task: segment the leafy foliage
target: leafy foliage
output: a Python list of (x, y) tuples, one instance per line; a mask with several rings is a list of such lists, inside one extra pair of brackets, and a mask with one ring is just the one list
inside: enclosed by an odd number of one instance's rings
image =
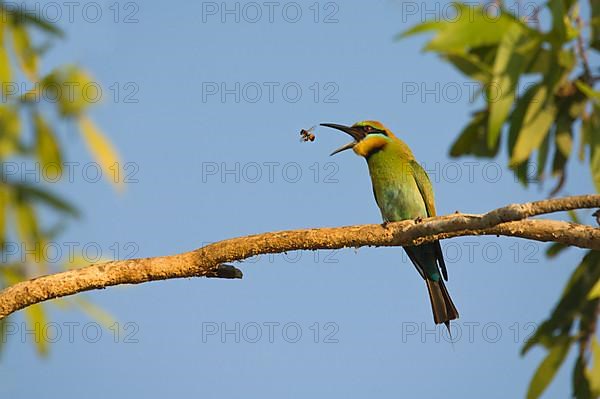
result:
[[(65, 219), (77, 218), (79, 211), (67, 200), (50, 188), (50, 184), (61, 180), (63, 173), (64, 147), (57, 127), (66, 122), (78, 127), (82, 138), (102, 168), (105, 176), (110, 176), (108, 168), (118, 162), (118, 155), (104, 135), (86, 113), (97, 99), (89, 97), (88, 88), (95, 84), (89, 74), (79, 67), (71, 65), (59, 66), (43, 77), (41, 68), (43, 53), (42, 46), (36, 46), (33, 40), (33, 30), (46, 40), (44, 46), (63, 35), (62, 31), (53, 24), (29, 13), (22, 12), (19, 7), (8, 7), (0, 0), (0, 97), (0, 163), (4, 166), (0, 172), (0, 253), (2, 260), (0, 267), (0, 289), (50, 271), (50, 264), (44, 257), (44, 244), (55, 238)], [(41, 336), (46, 318), (46, 305), (39, 304), (25, 309), (24, 316), (29, 329), (35, 331), (35, 344), (39, 354), (44, 355), (49, 351), (47, 338)], [(21, 166), (25, 162), (29, 169), (53, 171), (39, 174), (41, 179), (31, 182), (14, 173), (9, 173), (6, 166), (13, 160)], [(73, 304), (91, 316), (106, 323), (111, 318), (105, 312), (79, 297)], [(58, 225), (50, 226), (42, 216), (42, 209), (45, 215), (56, 215), (61, 221)], [(62, 264), (51, 264), (60, 269), (73, 268), (73, 260), (64, 259)], [(0, 323), (1, 342), (5, 341), (6, 319)], [(52, 302), (61, 305), (67, 300)]]
[[(423, 33), (434, 33), (423, 50), (434, 52), (468, 78), (478, 81), (483, 88), (479, 94), (484, 105), (475, 112), (450, 149), (450, 156), (496, 157), (505, 142), (508, 155), (507, 163), (523, 185), (544, 180), (549, 173), (558, 183), (549, 195), (557, 194), (566, 180), (566, 167), (569, 160), (576, 158), (581, 162), (587, 159), (596, 191), (600, 192), (600, 91), (593, 89), (600, 76), (594, 76), (588, 60), (587, 51), (600, 50), (600, 1), (590, 0), (588, 6), (590, 13), (586, 23), (580, 13), (581, 2), (573, 0), (548, 0), (543, 6), (548, 11), (550, 28), (542, 31), (536, 19), (520, 19), (507, 10), (500, 0), (498, 14), (490, 14), (494, 7), (475, 6), (471, 3), (455, 3), (457, 18), (422, 23), (399, 35), (400, 38)], [(554, 310), (523, 348), (523, 354), (535, 345), (544, 347), (548, 353), (533, 376), (527, 395), (531, 399), (539, 397), (550, 383), (572, 348), (577, 346), (578, 354), (573, 373), (573, 394), (578, 398), (600, 398), (600, 356), (595, 331), (600, 304), (600, 252), (588, 251), (574, 272)], [(554, 243), (547, 250), (547, 257), (555, 257), (567, 247)], [(575, 158), (575, 143), (579, 141), (579, 149)], [(572, 222), (578, 223), (577, 216), (571, 213)]]
[[(551, 175), (562, 181), (566, 163), (572, 154), (574, 134), (579, 125), (592, 123), (597, 117), (596, 107), (590, 112), (589, 105), (598, 101), (599, 93), (590, 88), (586, 91), (580, 89), (594, 80), (584, 72), (576, 73), (577, 61), (577, 39), (584, 29), (576, 23), (580, 20), (575, 1), (553, 0), (547, 3), (552, 16), (552, 28), (546, 32), (535, 29), (530, 21), (520, 20), (505, 10), (496, 16), (488, 15), (489, 8), (480, 7), (473, 10), (473, 5), (456, 4), (458, 18), (445, 21), (426, 22), (405, 32), (400, 38), (428, 31), (436, 33), (425, 47), (425, 51), (434, 51), (468, 78), (478, 81), (484, 89), (480, 93), (486, 106), (475, 113), (468, 125), (451, 148), (450, 155), (454, 157), (469, 155), (488, 157), (497, 155), (502, 142), (500, 139), (504, 133), (509, 157), (509, 165), (524, 185), (544, 177), (544, 170), (551, 169)], [(582, 140), (583, 147), (595, 153), (597, 129), (593, 130), (593, 140)], [(537, 170), (535, 178), (525, 173), (529, 164)], [(600, 169), (594, 165), (592, 169), (595, 180), (600, 178)]]

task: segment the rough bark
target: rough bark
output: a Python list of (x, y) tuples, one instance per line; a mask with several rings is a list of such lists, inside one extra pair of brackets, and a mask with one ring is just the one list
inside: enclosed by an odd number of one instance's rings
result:
[(416, 221), (410, 220), (383, 225), (364, 225), (329, 228), (321, 228), (272, 232), (224, 240), (186, 253), (159, 257), (114, 261), (91, 265), (83, 268), (40, 277), (18, 283), (0, 292), (0, 319), (33, 304), (94, 289), (99, 289), (121, 284), (137, 284), (150, 281), (189, 277), (242, 278), (241, 270), (223, 263), (243, 260), (256, 255), (297, 250), (337, 249), (347, 247), (416, 245), (441, 239), (472, 235), (497, 235), (517, 237), (545, 242), (552, 241), (582, 248), (600, 250), (600, 228), (560, 221), (527, 218), (553, 212), (600, 207), (600, 195), (584, 195), (520, 204), (515, 204), (494, 210), (482, 215), (463, 214), (459, 213)]

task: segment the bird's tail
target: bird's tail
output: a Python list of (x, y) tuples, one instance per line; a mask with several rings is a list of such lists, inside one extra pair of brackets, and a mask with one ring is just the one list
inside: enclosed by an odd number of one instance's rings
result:
[(437, 282), (426, 277), (426, 281), (434, 318), (436, 324), (444, 323), (449, 330), (449, 321), (459, 317), (458, 312), (450, 296), (442, 279), (440, 278)]

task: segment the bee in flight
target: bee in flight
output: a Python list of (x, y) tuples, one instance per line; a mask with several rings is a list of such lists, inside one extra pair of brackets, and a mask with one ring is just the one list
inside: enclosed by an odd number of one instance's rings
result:
[(314, 126), (307, 130), (303, 129), (301, 129), (300, 133), (301, 137), (301, 141), (305, 142), (309, 141), (313, 142), (315, 140), (315, 136), (313, 132), (316, 127), (317, 126)]

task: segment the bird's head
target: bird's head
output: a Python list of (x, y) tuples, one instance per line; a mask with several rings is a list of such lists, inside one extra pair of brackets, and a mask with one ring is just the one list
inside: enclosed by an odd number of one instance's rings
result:
[(358, 122), (351, 126), (347, 126), (329, 123), (322, 123), (321, 126), (328, 127), (343, 131), (351, 136), (354, 140), (330, 153), (333, 155), (346, 150), (351, 149), (358, 155), (367, 158), (372, 154), (385, 148), (391, 145), (398, 144), (407, 148), (405, 144), (398, 139), (393, 133), (380, 122), (369, 120)]

